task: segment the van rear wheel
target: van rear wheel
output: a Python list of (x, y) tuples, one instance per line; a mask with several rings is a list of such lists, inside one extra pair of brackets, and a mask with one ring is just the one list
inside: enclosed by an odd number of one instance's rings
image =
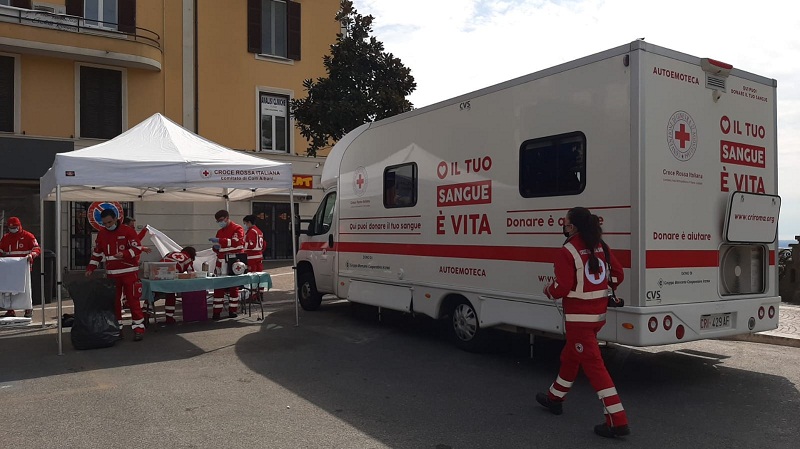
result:
[(317, 290), (314, 277), (313, 272), (301, 272), (298, 277), (298, 291), (299, 301), (302, 308), (307, 311), (313, 311), (318, 309), (321, 305), (322, 295)]
[(477, 314), (473, 306), (467, 300), (463, 300), (454, 306), (450, 319), (450, 324), (449, 329), (453, 340), (458, 347), (469, 352), (479, 352), (485, 349), (487, 337), (487, 331), (481, 328), (478, 319)]

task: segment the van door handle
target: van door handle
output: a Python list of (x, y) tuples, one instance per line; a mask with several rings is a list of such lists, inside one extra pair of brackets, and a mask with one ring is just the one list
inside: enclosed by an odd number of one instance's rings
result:
[(332, 234), (329, 234), (328, 241), (329, 248), (333, 248), (334, 244), (334, 238)]

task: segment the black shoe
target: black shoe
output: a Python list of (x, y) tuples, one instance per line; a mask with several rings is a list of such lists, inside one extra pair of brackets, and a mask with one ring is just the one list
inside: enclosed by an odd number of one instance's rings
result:
[(32, 309), (26, 309), (24, 312), (24, 317), (27, 318), (32, 318)]
[(238, 317), (238, 314), (234, 312), (229, 312), (228, 317), (230, 318), (234, 318)]
[(629, 426), (625, 425), (613, 427), (608, 426), (606, 423), (595, 425), (594, 430), (596, 434), (606, 438), (611, 438), (625, 436), (631, 433)]
[(562, 403), (560, 402), (553, 401), (549, 398), (547, 394), (543, 393), (537, 393), (536, 398), (537, 402), (541, 405), (549, 410), (552, 414), (557, 415), (562, 415), (563, 411)]
[(143, 339), (143, 334), (141, 333), (134, 333), (133, 341), (135, 342), (142, 341)]

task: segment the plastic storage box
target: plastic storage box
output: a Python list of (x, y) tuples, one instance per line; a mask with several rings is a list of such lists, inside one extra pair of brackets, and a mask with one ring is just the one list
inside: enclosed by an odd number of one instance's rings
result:
[(144, 278), (152, 280), (175, 280), (177, 272), (175, 262), (144, 262)]

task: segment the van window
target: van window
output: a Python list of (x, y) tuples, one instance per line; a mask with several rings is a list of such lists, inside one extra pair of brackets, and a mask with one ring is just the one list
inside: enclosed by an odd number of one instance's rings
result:
[(580, 193), (586, 188), (586, 137), (581, 131), (571, 133), (528, 140), (522, 143), (520, 151), (519, 192), (524, 198), (569, 195), (575, 195)]
[(386, 208), (398, 208), (415, 206), (417, 202), (418, 180), (416, 163), (410, 163), (387, 168), (384, 172), (383, 183), (383, 203)]
[(320, 235), (329, 232), (332, 222), (333, 222), (334, 208), (336, 201), (336, 192), (332, 192), (325, 197), (319, 207), (314, 217), (311, 226), (314, 235)]

